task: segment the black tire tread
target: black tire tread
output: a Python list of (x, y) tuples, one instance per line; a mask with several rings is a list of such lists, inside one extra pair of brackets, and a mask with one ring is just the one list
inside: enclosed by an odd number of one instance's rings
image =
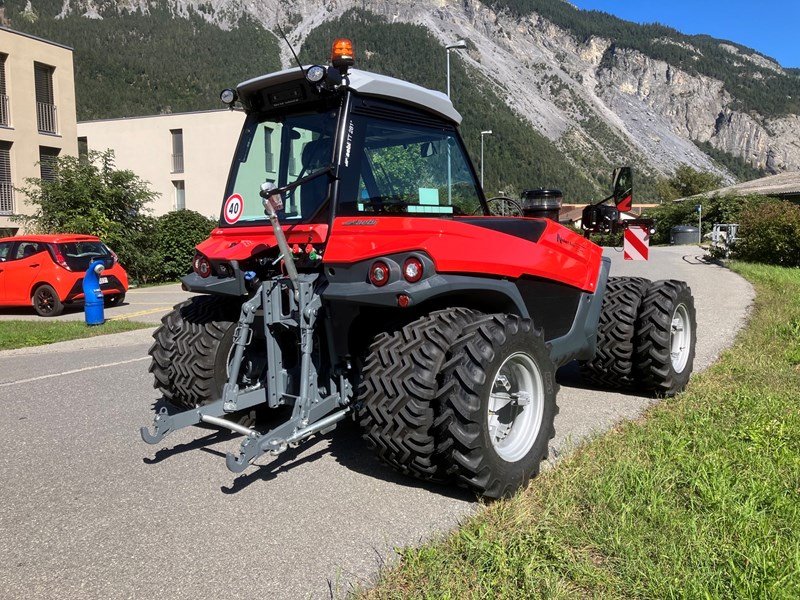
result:
[(603, 299), (601, 313), (598, 325), (595, 355), (591, 360), (579, 363), (583, 381), (599, 388), (610, 389), (624, 389), (633, 387), (634, 383), (633, 377), (634, 349), (637, 318), (643, 297), (651, 283), (648, 279), (635, 277), (609, 277)]
[(427, 480), (441, 480), (440, 467), (434, 460), (436, 441), (433, 436), (432, 427), (435, 419), (434, 404), (438, 388), (437, 377), (446, 359), (447, 350), (464, 328), (477, 314), (466, 308), (451, 308), (430, 313), (396, 330), (379, 334), (372, 343), (364, 363), (356, 402), (358, 419), (363, 438), (381, 460), (403, 473)]

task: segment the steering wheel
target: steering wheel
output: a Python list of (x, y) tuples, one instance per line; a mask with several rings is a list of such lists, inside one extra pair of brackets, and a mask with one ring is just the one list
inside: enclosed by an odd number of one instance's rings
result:
[[(487, 202), (490, 216), (498, 216), (523, 217), (523, 210), (521, 205), (517, 200), (504, 196), (499, 196), (488, 199)], [(479, 208), (472, 214), (477, 215), (482, 213), (481, 209)]]

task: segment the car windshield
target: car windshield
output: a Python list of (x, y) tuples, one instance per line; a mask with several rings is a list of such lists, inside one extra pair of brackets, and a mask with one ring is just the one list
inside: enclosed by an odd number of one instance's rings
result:
[[(338, 110), (327, 110), (260, 119), (252, 114), (246, 121), (235, 157), (220, 221), (221, 227), (266, 219), (260, 193), (261, 184), (267, 182), (282, 188), (331, 165)], [(327, 201), (330, 178), (323, 174), (283, 194), (283, 209), (278, 211), (279, 220), (288, 223), (326, 222), (328, 218)]]
[(475, 178), (454, 130), (450, 127), (407, 123), (363, 115), (354, 117), (356, 133), (353, 152), (359, 165), (359, 175), (357, 191), (351, 188), (349, 198), (343, 197), (340, 203), (339, 214), (351, 215), (374, 214), (430, 217), (482, 213), (481, 202)]
[(85, 271), (94, 259), (111, 259), (111, 252), (102, 242), (96, 241), (78, 241), (76, 242), (62, 243), (58, 244), (59, 251), (65, 259), (69, 267), (74, 271)]

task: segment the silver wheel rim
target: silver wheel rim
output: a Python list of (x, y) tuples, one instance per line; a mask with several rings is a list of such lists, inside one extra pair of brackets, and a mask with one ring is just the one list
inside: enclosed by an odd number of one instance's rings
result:
[(687, 308), (683, 303), (676, 307), (671, 323), (670, 346), (671, 363), (676, 373), (680, 373), (685, 369), (689, 356), (691, 340), (691, 324)]
[(535, 361), (527, 354), (519, 352), (507, 357), (495, 375), (489, 398), (487, 420), (490, 440), (494, 449), (501, 458), (508, 462), (516, 462), (527, 455), (538, 436), (542, 423), (544, 407), (544, 393), (542, 375)]

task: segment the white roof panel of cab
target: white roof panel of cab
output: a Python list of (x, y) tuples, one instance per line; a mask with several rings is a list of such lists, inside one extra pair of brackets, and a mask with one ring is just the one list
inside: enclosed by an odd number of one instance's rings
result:
[[(351, 69), (348, 76), (349, 88), (360, 94), (394, 100), (428, 110), (460, 125), (462, 117), (454, 108), (448, 96), (441, 92), (428, 89), (402, 80), (370, 72), (355, 69)], [(263, 88), (281, 84), (304, 77), (298, 68), (292, 68), (251, 79), (241, 83), (236, 87), (240, 94), (250, 93)]]

